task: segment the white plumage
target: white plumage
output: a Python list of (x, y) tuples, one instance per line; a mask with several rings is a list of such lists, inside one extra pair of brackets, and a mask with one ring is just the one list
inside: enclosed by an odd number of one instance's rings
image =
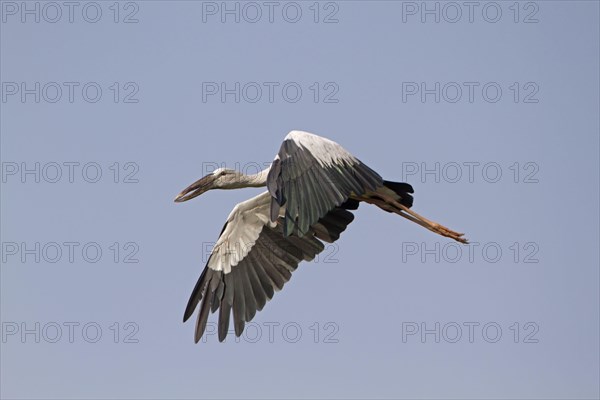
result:
[(225, 273), (230, 273), (232, 267), (236, 266), (248, 253), (254, 244), (264, 226), (274, 227), (276, 223), (269, 220), (270, 196), (268, 190), (257, 196), (236, 205), (228, 217), (225, 229), (215, 244), (211, 253), (211, 258), (207, 265), (210, 268), (216, 271), (222, 271)]

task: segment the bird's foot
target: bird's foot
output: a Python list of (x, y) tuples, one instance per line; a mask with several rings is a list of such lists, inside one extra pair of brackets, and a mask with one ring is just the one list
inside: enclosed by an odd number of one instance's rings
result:
[(444, 226), (437, 223), (428, 221), (428, 226), (429, 225), (431, 230), (443, 236), (451, 238), (461, 243), (465, 244), (469, 243), (467, 239), (463, 237), (465, 233), (459, 233), (452, 230)]

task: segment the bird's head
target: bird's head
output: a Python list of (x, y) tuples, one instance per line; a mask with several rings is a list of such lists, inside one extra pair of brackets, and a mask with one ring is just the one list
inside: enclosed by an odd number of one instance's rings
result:
[(240, 184), (243, 174), (235, 170), (223, 168), (219, 168), (193, 183), (176, 196), (174, 200), (176, 202), (184, 202), (200, 195), (211, 189), (233, 189), (241, 187)]

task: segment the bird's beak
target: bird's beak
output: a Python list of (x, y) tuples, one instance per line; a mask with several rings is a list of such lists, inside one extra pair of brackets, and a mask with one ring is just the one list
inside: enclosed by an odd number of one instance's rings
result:
[(202, 194), (211, 189), (214, 182), (216, 178), (213, 174), (210, 174), (206, 176), (193, 183), (176, 196), (174, 200), (176, 202), (183, 202), (189, 200), (198, 196)]

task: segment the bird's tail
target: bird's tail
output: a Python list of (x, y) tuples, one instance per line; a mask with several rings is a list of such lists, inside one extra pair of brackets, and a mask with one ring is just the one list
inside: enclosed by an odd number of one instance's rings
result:
[(399, 202), (408, 208), (412, 207), (413, 203), (413, 196), (410, 194), (414, 193), (414, 189), (410, 184), (402, 182), (395, 182), (383, 180), (383, 185), (390, 189), (394, 192), (399, 196)]

